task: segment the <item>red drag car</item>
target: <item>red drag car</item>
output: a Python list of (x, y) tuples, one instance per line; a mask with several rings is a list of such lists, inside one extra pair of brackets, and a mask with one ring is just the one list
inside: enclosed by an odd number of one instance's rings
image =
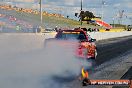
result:
[[(92, 39), (90, 36), (89, 37), (85, 31), (79, 29), (77, 30), (61, 30), (57, 32), (59, 33), (57, 33), (55, 38), (51, 39), (46, 39), (45, 41), (46, 45), (48, 41), (59, 40), (59, 43), (61, 43), (61, 45), (68, 46), (72, 46), (76, 44), (76, 45), (78, 45), (77, 50), (76, 48), (76, 53), (75, 55), (80, 58), (89, 59), (89, 58), (94, 59), (96, 59), (97, 53), (96, 46), (94, 42), (96, 41), (96, 39)], [(73, 40), (77, 40), (78, 42), (74, 43), (76, 42)], [(68, 41), (69, 39), (70, 41), (70, 42)], [(79, 43), (77, 44), (75, 43)]]

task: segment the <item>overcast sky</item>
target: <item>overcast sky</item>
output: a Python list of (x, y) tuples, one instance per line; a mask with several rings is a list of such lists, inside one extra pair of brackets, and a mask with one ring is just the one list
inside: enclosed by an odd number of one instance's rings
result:
[[(102, 0), (83, 0), (83, 10), (87, 10), (92, 12), (97, 16), (102, 16), (102, 12), (103, 14), (103, 20), (107, 22), (112, 23), (113, 18), (115, 18), (115, 22), (117, 22), (117, 18), (115, 17), (119, 16), (119, 11), (122, 12), (120, 11), (124, 10), (123, 23), (132, 24), (132, 23), (129, 18), (131, 18), (132, 16), (132, 0), (104, 0), (105, 5), (104, 3), (104, 5), (102, 10)], [(69, 15), (71, 19), (77, 19), (74, 15), (75, 12), (79, 12), (80, 10), (80, 4), (81, 0), (42, 0), (43, 2), (43, 10), (45, 10), (49, 12), (54, 13), (54, 12), (63, 14), (65, 16)], [(16, 5), (22, 7), (32, 8), (35, 9), (39, 8), (38, 1), (40, 0), (2, 0), (0, 1), (8, 2), (10, 4)], [(127, 19), (125, 19), (126, 17), (127, 15)]]

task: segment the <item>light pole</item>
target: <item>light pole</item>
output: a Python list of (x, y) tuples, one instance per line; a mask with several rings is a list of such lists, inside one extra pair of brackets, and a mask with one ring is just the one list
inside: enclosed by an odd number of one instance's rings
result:
[(42, 26), (42, 18), (43, 20), (42, 13), (42, 0), (39, 1), (40, 7), (40, 13), (41, 19), (40, 17), (41, 21), (40, 23)]
[(102, 29), (103, 27), (103, 17), (104, 11), (103, 10), (105, 3), (105, 2), (106, 1), (102, 0), (102, 18), (101, 16), (102, 20)]
[(115, 18), (113, 16), (113, 28), (115, 28)]
[[(80, 11), (82, 12), (82, 5), (83, 1), (81, 0), (81, 10)], [(81, 15), (81, 26), (82, 24), (82, 14)]]

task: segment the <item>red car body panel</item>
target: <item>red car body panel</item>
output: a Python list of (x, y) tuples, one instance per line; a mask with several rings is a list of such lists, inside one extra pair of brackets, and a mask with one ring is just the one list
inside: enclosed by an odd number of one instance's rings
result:
[(79, 58), (83, 58), (86, 59), (91, 58), (95, 58), (95, 56), (96, 46), (94, 42), (89, 42), (89, 38), (86, 33), (85, 31), (81, 30), (60, 30), (62, 31), (58, 31), (58, 33), (56, 35), (55, 39), (58, 40), (58, 39), (61, 40), (61, 38), (59, 37), (62, 33), (63, 35), (63, 31), (65, 33), (70, 33), (68, 34), (73, 33), (79, 33), (84, 35), (84, 40), (78, 41), (79, 42), (72, 41), (68, 41), (64, 39), (65, 40), (62, 39), (61, 43), (59, 40), (59, 45), (66, 47), (70, 46), (68, 47), (72, 46), (70, 47), (74, 46), (78, 46), (77, 47), (75, 51), (75, 56)]

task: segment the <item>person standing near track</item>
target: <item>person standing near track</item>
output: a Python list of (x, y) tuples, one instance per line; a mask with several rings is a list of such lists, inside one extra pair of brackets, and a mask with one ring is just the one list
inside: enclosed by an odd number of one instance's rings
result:
[(0, 32), (2, 32), (3, 28), (0, 24)]
[(17, 25), (16, 28), (17, 31), (21, 30), (21, 29), (20, 25)]

